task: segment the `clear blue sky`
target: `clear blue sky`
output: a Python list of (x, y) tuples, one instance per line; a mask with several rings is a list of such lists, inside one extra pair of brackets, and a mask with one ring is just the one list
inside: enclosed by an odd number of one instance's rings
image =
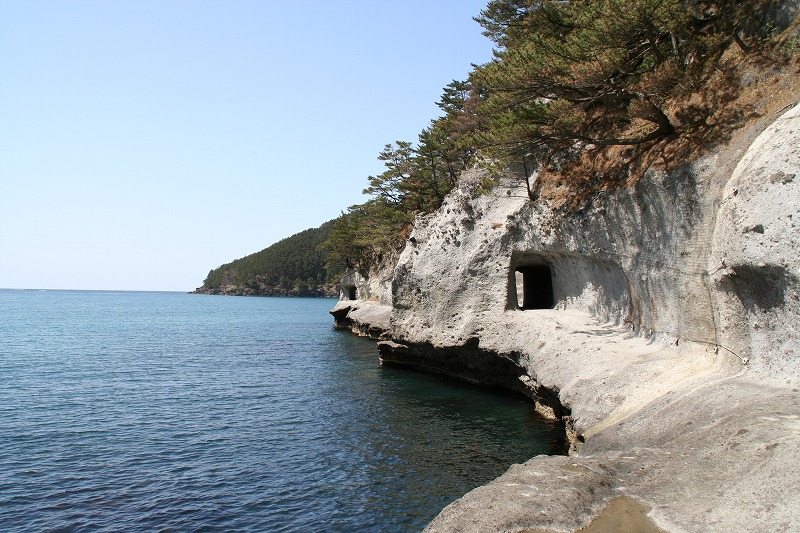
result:
[(332, 1), (150, 0), (0, 0), (0, 287), (147, 290), (190, 290), (200, 285), (210, 269), (338, 216), (347, 206), (361, 202), (367, 176), (383, 171), (377, 156), (384, 144), (397, 140), (413, 140), (438, 112), (435, 103), (450, 80), (465, 78), (472, 64), (490, 60), (491, 44), (473, 19), (487, 3), (479, 0)]

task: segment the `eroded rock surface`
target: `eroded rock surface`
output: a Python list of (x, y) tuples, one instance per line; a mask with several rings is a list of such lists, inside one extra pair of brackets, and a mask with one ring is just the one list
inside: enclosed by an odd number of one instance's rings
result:
[[(428, 531), (574, 531), (587, 526), (614, 498), (624, 495), (650, 508), (649, 517), (665, 531), (800, 531), (800, 424), (799, 363), (800, 191), (800, 105), (770, 124), (742, 154), (733, 145), (675, 173), (652, 173), (632, 190), (608, 192), (581, 213), (561, 218), (547, 205), (531, 206), (510, 183), (505, 194), (477, 197), (464, 189), (453, 194), (441, 212), (419, 225), (396, 270), (392, 335), (397, 344), (427, 342), (437, 347), (453, 346), (477, 335), (482, 348), (492, 353), (513, 354), (522, 370), (540, 385), (556, 392), (586, 444), (568, 458), (535, 458), (452, 504), (428, 527)], [(548, 266), (552, 279), (552, 308), (526, 310), (525, 268), (532, 265)]]
[(369, 301), (349, 300), (341, 300), (330, 311), (334, 318), (334, 328), (339, 329), (347, 329), (359, 335), (379, 339), (387, 337), (390, 324), (391, 306)]
[[(479, 172), (468, 174), (438, 212), (419, 220), (391, 276), (383, 278), (379, 319), (390, 342), (380, 343), (382, 361), (448, 374), (479, 383), (500, 384), (533, 397), (542, 412), (569, 417), (576, 441), (569, 457), (536, 457), (450, 505), (429, 526), (427, 531), (579, 531), (616, 501), (640, 505), (655, 526), (666, 531), (800, 531), (800, 239), (800, 105), (772, 121), (742, 130), (730, 145), (692, 164), (667, 172), (652, 171), (632, 188), (601, 193), (579, 212), (566, 213), (552, 203), (528, 201), (523, 182), (509, 178), (490, 194), (478, 194)], [(353, 302), (340, 302), (350, 315), (370, 314)]]

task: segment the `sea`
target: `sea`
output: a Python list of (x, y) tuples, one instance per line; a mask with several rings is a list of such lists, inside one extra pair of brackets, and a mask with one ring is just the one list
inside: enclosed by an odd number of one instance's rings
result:
[(502, 474), (511, 465), (541, 454), (561, 453), (565, 441), (562, 426), (537, 416), (530, 401), (502, 392), (474, 387), (440, 377), (380, 365), (375, 341), (332, 329), (332, 299), (207, 296), (180, 293), (29, 290), (0, 290), (0, 532), (161, 531), (165, 532), (420, 531), (447, 504)]

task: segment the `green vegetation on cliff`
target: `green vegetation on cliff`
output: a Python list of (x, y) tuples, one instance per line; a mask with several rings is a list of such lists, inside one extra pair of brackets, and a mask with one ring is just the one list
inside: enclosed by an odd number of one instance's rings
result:
[(346, 268), (366, 274), (370, 268), (401, 250), (417, 216), (438, 210), (464, 170), (480, 164), (496, 176), (516, 168), (531, 201), (549, 197), (568, 210), (581, 207), (599, 190), (632, 185), (650, 168), (671, 168), (696, 158), (714, 144), (728, 140), (734, 130), (762, 112), (774, 93), (796, 84), (800, 35), (790, 7), (776, 0), (491, 0), (476, 19), (495, 46), (493, 61), (474, 67), (464, 80), (449, 83), (437, 104), (442, 113), (423, 129), (415, 142), (397, 141), (386, 145), (377, 158), (385, 164), (384, 173), (368, 177), (367, 202), (349, 207), (338, 219), (284, 240), (264, 250), (211, 271), (200, 291), (251, 294), (311, 295), (323, 293)]
[(466, 111), (472, 103), (469, 83), (453, 81), (446, 89), (438, 105), (444, 115), (434, 120), (419, 134), (417, 144), (401, 140), (386, 145), (377, 158), (385, 163), (385, 171), (379, 175), (368, 177), (369, 185), (363, 192), (372, 197), (363, 204), (353, 206), (335, 221), (331, 236), (322, 247), (330, 252), (329, 261), (345, 265), (349, 269), (364, 272), (383, 257), (384, 252), (401, 247), (415, 216), (420, 213), (432, 212), (441, 205), (446, 195), (454, 186), (459, 174), (471, 164), (475, 155), (474, 142), (471, 138), (471, 123)]
[(306, 230), (284, 239), (258, 252), (233, 261), (210, 271), (203, 284), (197, 291), (202, 293), (274, 296), (328, 296), (335, 295), (335, 282), (343, 269), (331, 270), (325, 267), (327, 254), (319, 245), (329, 237), (332, 229), (332, 222), (328, 222), (317, 228)]
[[(368, 178), (369, 186), (363, 192), (371, 197), (364, 204), (352, 206), (336, 222), (324, 246), (332, 260), (365, 273), (387, 250), (402, 248), (416, 215), (436, 211), (462, 171), (478, 163), (492, 170), (521, 167), (530, 199), (560, 194), (564, 205), (577, 207), (599, 189), (633, 184), (648, 168), (681, 164), (724, 139), (758, 111), (742, 94), (757, 81), (764, 84), (764, 73), (797, 72), (797, 32), (775, 27), (784, 4), (767, 0), (492, 0), (476, 19), (496, 46), (494, 60), (474, 68), (465, 81), (455, 81), (446, 87), (439, 105), (442, 114), (420, 133), (416, 143), (400, 141), (387, 145), (378, 158), (385, 162), (386, 172)], [(533, 170), (539, 170), (534, 184), (530, 180)]]

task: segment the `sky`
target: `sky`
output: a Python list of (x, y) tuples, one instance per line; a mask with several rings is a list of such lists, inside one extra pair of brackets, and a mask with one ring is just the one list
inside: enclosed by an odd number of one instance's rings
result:
[(377, 156), (384, 145), (397, 140), (413, 140), (440, 112), (435, 104), (448, 82), (466, 77), (472, 66), (490, 60), (492, 45), (473, 19), (486, 4), (486, 0), (361, 0), (289, 2), (285, 0), (69, 0), (0, 0), (0, 288), (188, 291), (200, 286), (210, 269), (262, 249), (279, 240), (337, 217), (348, 206), (363, 202), (367, 178), (384, 170)]

